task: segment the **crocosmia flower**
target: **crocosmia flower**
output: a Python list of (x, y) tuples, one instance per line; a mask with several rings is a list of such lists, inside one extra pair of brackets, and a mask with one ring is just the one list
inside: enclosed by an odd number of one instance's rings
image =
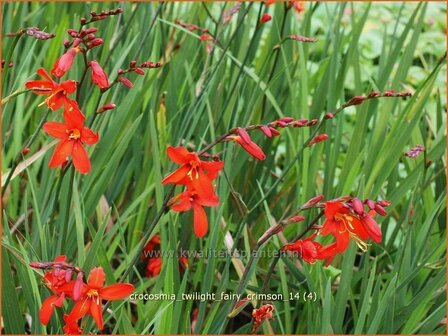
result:
[(284, 251), (292, 251), (298, 253), (305, 262), (312, 264), (316, 262), (316, 260), (321, 259), (321, 250), (323, 246), (319, 243), (314, 241), (313, 240), (316, 235), (316, 233), (303, 240), (298, 240), (290, 244), (286, 244), (282, 249)]
[(58, 58), (53, 67), (51, 71), (51, 72), (54, 76), (59, 78), (63, 76), (72, 66), (75, 57), (77, 53), (81, 52), (81, 48), (77, 47), (73, 47), (75, 48), (71, 48), (59, 58)]
[(105, 277), (105, 273), (101, 267), (96, 267), (91, 270), (87, 284), (84, 284), (81, 297), (75, 304), (72, 310), (68, 315), (65, 320), (67, 324), (73, 324), (87, 314), (91, 315), (96, 323), (99, 330), (103, 330), (104, 326), (102, 312), (102, 300), (117, 300), (125, 298), (134, 291), (134, 286), (128, 283), (120, 284), (116, 284), (104, 287)]
[(59, 83), (55, 82), (47, 72), (43, 68), (39, 68), (36, 73), (45, 79), (43, 80), (30, 80), (25, 83), (26, 88), (31, 89), (34, 94), (47, 95), (49, 97), (44, 100), (48, 107), (54, 111), (58, 109), (65, 104), (68, 99), (67, 95), (75, 92), (77, 84), (74, 80), (69, 80)]
[(74, 166), (80, 173), (85, 174), (89, 172), (91, 168), (91, 164), (87, 153), (83, 145), (92, 145), (98, 142), (99, 136), (90, 129), (84, 126), (83, 118), (79, 118), (77, 114), (64, 113), (64, 123), (54, 122), (48, 122), (43, 125), (43, 130), (51, 136), (60, 140), (49, 163), (49, 167), (53, 168), (65, 164), (68, 157), (72, 157)]
[(194, 229), (195, 235), (199, 238), (203, 237), (207, 233), (208, 229), (208, 221), (206, 213), (203, 206), (212, 207), (219, 205), (219, 199), (216, 195), (212, 193), (208, 194), (200, 194), (193, 190), (188, 190), (174, 197), (170, 201), (172, 211), (184, 212), (193, 209), (194, 223)]
[(162, 181), (163, 184), (191, 185), (197, 193), (202, 194), (207, 196), (213, 193), (213, 189), (212, 180), (217, 177), (224, 164), (222, 161), (204, 161), (200, 159), (197, 153), (191, 152), (182, 147), (174, 147), (168, 146), (167, 151), (168, 157), (174, 162), (182, 166), (165, 177)]
[(326, 201), (324, 211), (326, 219), (320, 231), (320, 235), (325, 235), (332, 234), (336, 239), (335, 253), (340, 253), (346, 250), (349, 244), (350, 239), (354, 240), (358, 247), (365, 252), (368, 246), (366, 242), (370, 237), (375, 243), (380, 243), (382, 239), (382, 235), (381, 230), (376, 222), (373, 218), (371, 213), (365, 213), (361, 215), (354, 212), (346, 203), (339, 201)]
[(96, 85), (101, 89), (105, 89), (109, 87), (110, 86), (108, 78), (106, 74), (102, 68), (98, 63), (97, 61), (92, 61), (90, 62), (91, 72), (92, 70), (91, 75), (92, 82)]
[(252, 316), (254, 320), (252, 331), (253, 332), (255, 332), (265, 319), (273, 319), (274, 307), (272, 304), (265, 304), (258, 309), (254, 309), (252, 313)]
[(231, 135), (229, 136), (224, 140), (229, 141), (234, 141), (240, 145), (246, 151), (252, 156), (258, 160), (265, 160), (266, 156), (260, 147), (254, 142), (252, 140), (246, 130), (242, 128), (237, 128), (236, 133), (238, 134)]

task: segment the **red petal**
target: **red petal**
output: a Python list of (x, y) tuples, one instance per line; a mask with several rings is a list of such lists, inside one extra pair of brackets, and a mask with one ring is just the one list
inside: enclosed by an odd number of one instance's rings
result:
[(204, 236), (207, 233), (208, 229), (208, 221), (205, 210), (201, 207), (203, 206), (197, 205), (195, 204), (193, 208), (194, 210), (194, 231), (197, 237), (200, 238)]
[(68, 80), (63, 82), (59, 85), (66, 91), (66, 94), (71, 94), (75, 92), (76, 91), (77, 83), (76, 81), (72, 80)]
[(67, 124), (67, 128), (72, 129), (77, 128), (75, 129), (81, 130), (83, 129), (85, 120), (85, 116), (84, 115), (79, 108), (77, 102), (73, 100), (66, 98), (64, 102), (64, 111), (63, 115), (65, 123)]
[(224, 162), (222, 161), (212, 161), (208, 162), (202, 161), (201, 164), (201, 168), (202, 168), (209, 172), (218, 172), (223, 169), (224, 165)]
[(64, 102), (66, 98), (62, 91), (57, 91), (49, 97), (47, 98), (46, 102), (48, 107), (54, 111), (58, 110), (64, 103)]
[(37, 74), (44, 78), (51, 83), (55, 83), (54, 81), (48, 73), (44, 68), (40, 68), (37, 70)]
[(98, 142), (99, 138), (99, 137), (98, 133), (93, 132), (92, 130), (86, 127), (85, 126), (82, 130), (81, 135), (81, 141), (86, 144), (91, 145), (92, 145)]
[(171, 208), (174, 211), (182, 212), (190, 210), (192, 206), (192, 204), (190, 200), (190, 197), (188, 192), (185, 192), (173, 198), (177, 198), (177, 200), (180, 200), (179, 203), (172, 205)]
[(42, 304), (39, 314), (39, 317), (40, 321), (43, 325), (47, 325), (49, 322), (54, 311), (55, 307), (55, 302), (56, 302), (61, 299), (60, 298), (59, 296), (55, 295), (47, 297)]
[(77, 49), (75, 48), (71, 48), (57, 60), (52, 69), (51, 72), (55, 77), (62, 77), (72, 66), (74, 59), (74, 58), (77, 53)]
[(101, 301), (99, 305), (96, 301), (92, 301), (92, 302), (90, 306), (90, 313), (97, 325), (99, 330), (102, 330), (104, 327), (102, 312), (102, 308)]
[(102, 288), (100, 292), (100, 296), (105, 300), (117, 300), (125, 298), (133, 292), (135, 288), (132, 284), (126, 283), (124, 284), (116, 284), (112, 285)]
[(341, 202), (335, 201), (337, 202), (327, 201), (329, 202), (325, 202), (325, 208), (324, 210), (326, 219), (327, 218), (331, 218), (332, 220), (336, 213), (344, 214), (348, 212), (348, 209), (344, 207), (343, 203)]
[(91, 307), (92, 300), (86, 297), (84, 299), (75, 303), (72, 310), (69, 315), (69, 319), (72, 321), (76, 321), (80, 319), (85, 316), (85, 315), (90, 309), (90, 305)]
[(189, 171), (189, 167), (186, 165), (184, 165), (179, 168), (165, 177), (162, 181), (162, 184), (179, 184), (187, 175)]
[(259, 160), (265, 160), (266, 156), (262, 150), (258, 145), (253, 142), (249, 142), (249, 143), (242, 141), (237, 142), (247, 151), (250, 155)]
[(197, 203), (203, 206), (211, 207), (218, 206), (219, 204), (219, 197), (214, 194), (212, 194), (210, 195), (205, 197), (201, 195), (198, 195), (197, 198)]
[(62, 123), (56, 122), (48, 122), (43, 125), (42, 129), (48, 134), (53, 137), (60, 139), (66, 139), (68, 138), (67, 129), (66, 125)]
[(102, 288), (104, 284), (105, 280), (105, 274), (102, 268), (103, 267), (96, 267), (91, 270), (89, 276), (88, 280), (88, 284), (91, 288), (98, 289)]
[[(54, 260), (54, 262), (65, 263), (66, 261), (66, 256), (64, 255), (63, 255), (56, 257)], [(45, 128), (45, 125), (44, 126)]]
[[(37, 90), (33, 90), (33, 93), (38, 94), (47, 95), (51, 94), (54, 88), (53, 84), (47, 81), (41, 80), (30, 80), (32, 81), (27, 81), (25, 84), (26, 88), (31, 89), (37, 89)], [(39, 90), (40, 89), (49, 89), (47, 90)]]
[(167, 149), (167, 154), (170, 159), (174, 162), (178, 164), (183, 164), (188, 162), (188, 157), (187, 157), (190, 153), (188, 150), (183, 147), (176, 147), (168, 146)]
[(86, 151), (82, 145), (79, 141), (76, 141), (73, 146), (72, 155), (72, 157), (73, 163), (75, 167), (80, 173), (85, 174), (89, 172), (91, 168), (91, 164), (88, 155)]
[(57, 146), (49, 163), (49, 167), (52, 168), (59, 166), (66, 162), (67, 158), (71, 155), (73, 148), (73, 142), (68, 140), (62, 140)]

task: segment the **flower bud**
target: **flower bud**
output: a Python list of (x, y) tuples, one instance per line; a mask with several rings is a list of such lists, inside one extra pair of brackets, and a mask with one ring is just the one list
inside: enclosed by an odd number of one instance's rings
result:
[(375, 208), (375, 202), (371, 201), (373, 200), (368, 199), (365, 201), (367, 205), (369, 208), (369, 209), (374, 210)]
[(130, 63), (130, 68), (135, 68), (137, 63), (135, 60), (132, 60)]
[(97, 113), (101, 113), (106, 111), (115, 109), (116, 108), (116, 104), (112, 103), (107, 103), (97, 110)]
[(305, 203), (303, 207), (310, 207), (320, 202), (324, 197), (324, 195), (320, 194), (310, 199)]
[(386, 216), (387, 215), (387, 211), (380, 205), (377, 202), (374, 207), (375, 212), (380, 215), (382, 216)]
[(364, 213), (364, 207), (362, 202), (357, 198), (353, 198), (351, 202), (352, 206), (353, 206), (353, 210), (359, 215), (363, 215)]
[(368, 96), (368, 98), (375, 98), (381, 95), (381, 93), (376, 91), (371, 92)]
[(91, 46), (94, 47), (101, 45), (104, 43), (103, 39), (99, 38), (96, 38), (91, 41)]
[(391, 203), (390, 201), (386, 200), (381, 200), (377, 202), (377, 203), (383, 207), (386, 207), (390, 205)]
[(86, 24), (87, 20), (87, 19), (83, 17), (83, 18), (80, 19), (80, 21), (81, 25), (82, 25)]
[(366, 98), (367, 97), (361, 96), (356, 96), (352, 98), (351, 99), (347, 104), (347, 106), (352, 106), (361, 104)]
[(272, 137), (272, 133), (271, 129), (267, 126), (266, 125), (262, 125), (260, 128), (260, 129), (264, 134), (266, 137), (270, 138)]
[(264, 13), (261, 18), (260, 20), (260, 24), (263, 24), (270, 21), (272, 18), (268, 13)]
[(144, 75), (145, 73), (143, 69), (142, 68), (136, 67), (134, 71), (139, 75)]
[(128, 88), (132, 88), (133, 87), (133, 83), (128, 79), (124, 77), (119, 77), (118, 80), (120, 82), (124, 85), (128, 87)]
[(90, 27), (92, 28), (88, 28), (86, 31), (87, 34), (92, 34), (98, 31), (98, 28), (94, 27)]
[(305, 220), (305, 217), (300, 215), (295, 215), (297, 216), (294, 216), (288, 219), (288, 222), (291, 223), (295, 223), (300, 222)]
[(21, 153), (23, 154), (21, 155), (26, 155), (30, 152), (30, 148), (28, 147), (27, 147), (23, 148), (23, 149)]
[(326, 134), (321, 134), (316, 136), (309, 142), (309, 146), (310, 146), (317, 143), (324, 141), (328, 139), (328, 135)]
[(307, 123), (306, 126), (313, 126), (317, 124), (318, 123), (318, 119), (313, 119)]
[(333, 119), (334, 115), (332, 112), (327, 112), (329, 113), (326, 113), (324, 118), (327, 119)]

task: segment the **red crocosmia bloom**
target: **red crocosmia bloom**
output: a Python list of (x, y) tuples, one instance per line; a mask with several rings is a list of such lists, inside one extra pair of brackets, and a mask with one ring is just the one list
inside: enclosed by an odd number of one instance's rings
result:
[(213, 193), (213, 189), (212, 180), (216, 178), (220, 170), (224, 167), (224, 162), (220, 161), (204, 161), (199, 158), (198, 154), (194, 152), (190, 152), (186, 149), (182, 147), (176, 147), (168, 146), (167, 151), (168, 157), (174, 162), (182, 166), (168, 175), (162, 180), (162, 184), (192, 185), (197, 192), (204, 195), (209, 195)]
[(145, 273), (147, 277), (155, 277), (160, 274), (160, 272), (162, 268), (162, 258), (160, 257), (153, 257), (148, 260), (146, 268)]
[(64, 119), (76, 120), (77, 123), (84, 123), (84, 122), (86, 118), (82, 111), (79, 108), (78, 104), (75, 100), (67, 99), (64, 103), (64, 110), (63, 115)]
[(290, 244), (286, 244), (282, 249), (284, 251), (290, 251), (297, 252), (305, 262), (312, 264), (316, 262), (316, 260), (321, 259), (321, 249), (324, 247), (320, 243), (312, 241), (317, 234), (316, 233), (303, 240), (298, 240)]
[(105, 277), (105, 273), (101, 267), (96, 267), (91, 270), (87, 284), (84, 284), (82, 296), (75, 304), (72, 310), (66, 318), (66, 322), (73, 323), (77, 321), (87, 314), (91, 315), (97, 325), (99, 330), (103, 330), (104, 326), (102, 312), (102, 300), (119, 300), (124, 298), (131, 294), (134, 290), (134, 286), (128, 283), (122, 284), (116, 284), (104, 287)]
[(98, 134), (93, 132), (90, 128), (84, 127), (84, 123), (77, 114), (64, 113), (66, 123), (52, 122), (48, 122), (43, 125), (43, 130), (50, 135), (60, 140), (59, 144), (56, 147), (48, 166), (52, 168), (63, 165), (68, 157), (71, 156), (74, 166), (80, 173), (85, 174), (89, 172), (91, 168), (90, 160), (86, 151), (83, 146), (84, 144), (88, 145), (92, 145), (98, 142), (99, 138)]
[(305, 10), (305, 6), (303, 1), (289, 1), (290, 5), (292, 5), (294, 9), (297, 14), (301, 14)]
[(265, 319), (272, 319), (274, 318), (273, 314), (274, 310), (274, 306), (271, 304), (265, 304), (258, 309), (254, 309), (252, 313), (252, 316), (254, 320), (253, 329), (252, 327), (252, 332), (255, 332), (261, 324)]
[(75, 92), (77, 84), (74, 80), (68, 80), (61, 83), (55, 82), (46, 71), (45, 69), (39, 68), (36, 73), (45, 79), (43, 80), (32, 80), (25, 83), (26, 88), (32, 89), (33, 93), (43, 95), (48, 95), (45, 101), (48, 107), (54, 111), (60, 108), (68, 100), (67, 95)]
[(231, 140), (236, 142), (243, 147), (244, 151), (245, 150), (252, 156), (258, 160), (265, 160), (266, 156), (262, 150), (257, 144), (252, 141), (248, 133), (242, 128), (238, 128), (237, 131), (238, 135), (231, 135), (229, 136), (224, 140), (229, 141)]
[(54, 76), (59, 78), (63, 76), (72, 66), (75, 57), (77, 53), (81, 51), (81, 48), (77, 47), (73, 47), (75, 48), (71, 48), (56, 61), (51, 71), (51, 72)]
[(90, 65), (92, 71), (91, 74), (92, 82), (96, 85), (101, 89), (105, 89), (109, 87), (110, 86), (108, 78), (106, 74), (100, 65), (96, 61), (92, 61), (91, 60)]
[(354, 240), (359, 247), (366, 252), (368, 244), (364, 242), (370, 238), (375, 242), (380, 243), (382, 239), (382, 234), (378, 225), (372, 216), (372, 213), (368, 213), (361, 216), (357, 215), (347, 204), (339, 201), (326, 201), (324, 212), (326, 219), (320, 231), (321, 236), (322, 235), (332, 234), (335, 238), (336, 244), (331, 252), (332, 254), (344, 252), (348, 247), (350, 238)]
[(70, 317), (68, 314), (64, 314), (63, 318), (65, 323), (64, 327), (63, 325), (63, 330), (66, 335), (81, 335), (83, 330), (80, 328), (77, 322), (77, 321), (70, 319)]
[(219, 205), (219, 198), (212, 193), (207, 195), (200, 194), (193, 190), (188, 190), (174, 197), (170, 200), (171, 208), (174, 211), (183, 212), (188, 211), (193, 207), (194, 221), (194, 231), (197, 237), (200, 238), (206, 234), (208, 230), (208, 221), (206, 213), (202, 206), (212, 207)]

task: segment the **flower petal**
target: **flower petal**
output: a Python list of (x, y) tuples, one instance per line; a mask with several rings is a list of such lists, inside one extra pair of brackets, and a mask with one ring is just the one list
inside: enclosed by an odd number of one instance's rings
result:
[(81, 141), (85, 144), (92, 145), (98, 142), (99, 138), (99, 137), (98, 133), (93, 132), (92, 130), (86, 127), (84, 127), (81, 132)]
[(187, 157), (190, 152), (186, 149), (183, 147), (176, 147), (168, 146), (167, 149), (167, 154), (170, 159), (174, 162), (178, 164), (183, 164), (188, 162), (188, 157)]
[(169, 174), (162, 180), (162, 184), (179, 184), (187, 175), (189, 171), (189, 167), (186, 165), (184, 165), (179, 168), (173, 172)]
[(382, 233), (380, 228), (377, 223), (370, 215), (367, 214), (361, 218), (361, 222), (371, 238), (377, 243), (381, 243), (382, 239)]
[(42, 129), (48, 134), (53, 137), (60, 139), (66, 139), (68, 138), (67, 129), (66, 125), (62, 123), (56, 122), (47, 122), (43, 125)]
[(90, 313), (97, 325), (99, 330), (102, 330), (104, 327), (102, 312), (102, 306), (100, 301), (99, 305), (96, 301), (92, 301), (91, 305), (90, 306)]
[(87, 152), (79, 141), (76, 141), (73, 146), (72, 155), (73, 164), (78, 171), (83, 174), (90, 172), (91, 166), (91, 165)]
[(88, 280), (88, 284), (91, 288), (98, 289), (102, 288), (104, 284), (105, 280), (105, 275), (104, 270), (100, 267), (94, 267), (90, 272)]
[(77, 82), (73, 80), (68, 80), (63, 82), (59, 85), (63, 88), (66, 93), (67, 94), (71, 94), (75, 92), (77, 87)]
[(208, 229), (208, 221), (205, 210), (199, 205), (195, 204), (193, 207), (194, 213), (194, 231), (197, 237), (200, 238), (204, 236), (207, 233)]
[(126, 283), (124, 284), (116, 284), (105, 287), (101, 289), (100, 294), (103, 300), (117, 300), (125, 298), (133, 292), (135, 288), (132, 284)]
[(67, 315), (69, 315), (69, 319), (73, 321), (76, 321), (80, 319), (85, 316), (88, 311), (90, 310), (90, 305), (91, 307), (92, 300), (86, 297), (85, 297), (81, 300), (76, 302), (72, 309), (72, 311)]
[(55, 307), (55, 302), (56, 304), (59, 299), (60, 301), (60, 297), (56, 295), (52, 295), (52, 296), (47, 297), (42, 304), (39, 314), (39, 317), (40, 321), (43, 325), (47, 325), (49, 322), (54, 311)]
[(56, 147), (52, 157), (49, 163), (49, 167), (52, 168), (59, 166), (65, 163), (67, 159), (71, 154), (73, 149), (73, 142), (69, 140), (62, 140)]

